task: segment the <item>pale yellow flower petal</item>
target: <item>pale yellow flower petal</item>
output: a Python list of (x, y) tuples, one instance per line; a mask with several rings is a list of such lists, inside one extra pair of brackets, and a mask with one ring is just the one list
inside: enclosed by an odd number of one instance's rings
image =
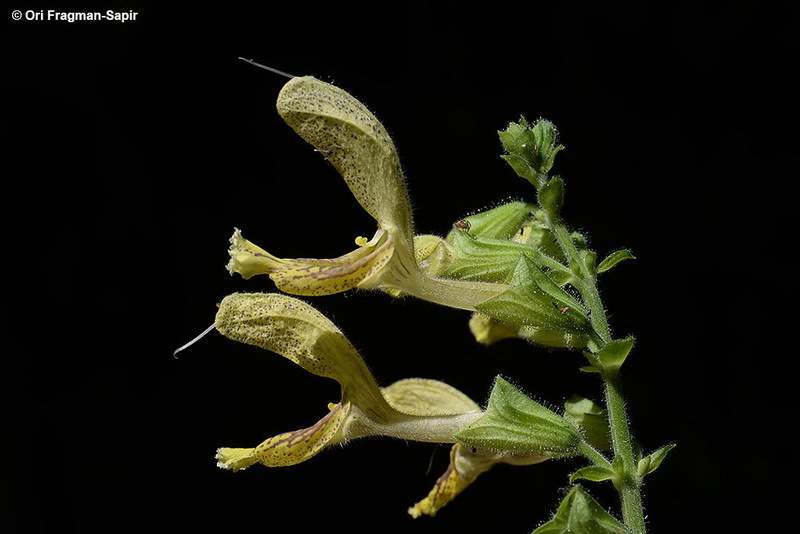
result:
[(474, 313), (470, 319), (469, 324), (470, 330), (477, 341), (482, 344), (489, 345), (506, 338), (513, 338), (517, 337), (520, 329), (520, 325), (514, 325), (500, 321), (478, 313)]
[(230, 240), (231, 245), (229, 249), (229, 253), (230, 259), (227, 265), (227, 269), (231, 275), (238, 272), (244, 279), (248, 279), (255, 275), (264, 274), (268, 274), (273, 267), (277, 264), (278, 260), (264, 250), (243, 237), (239, 229), (236, 228)]
[(438, 278), (430, 274), (443, 268), (448, 261), (446, 245), (442, 240), (432, 240), (433, 236), (425, 236), (418, 254), (421, 264), (409, 255), (413, 252), (398, 249), (395, 236), (380, 228), (371, 240), (358, 239), (359, 248), (349, 253), (334, 259), (312, 259), (308, 258), (288, 259), (275, 257), (251, 242), (243, 238), (237, 229), (231, 239), (229, 271), (239, 273), (246, 278), (259, 274), (268, 274), (280, 291), (299, 296), (318, 296), (339, 293), (355, 288), (366, 289), (380, 289), (395, 297), (400, 297), (409, 294), (422, 299), (452, 307), (471, 310), (478, 304), (505, 291), (507, 286), (498, 284)]
[(228, 272), (240, 274), (246, 279), (259, 274), (267, 274), (275, 283), (278, 289), (287, 293), (302, 296), (315, 296), (335, 294), (355, 288), (379, 272), (391, 259), (394, 251), (393, 240), (386, 232), (379, 230), (375, 238), (349, 253), (339, 257), (330, 259), (315, 259), (309, 258), (287, 259), (275, 257), (246, 239), (236, 230), (232, 238), (229, 253), (231, 257), (228, 266)]
[(309, 76), (292, 78), (282, 89), (277, 100), (277, 110), (290, 127), (311, 144), (339, 171), (359, 203), (378, 223), (381, 228), (402, 236), (404, 249), (412, 250), (410, 242), (413, 236), (411, 209), (404, 177), (394, 143), (381, 123), (362, 103), (342, 89)]
[(342, 385), (343, 398), (362, 406), (368, 406), (378, 420), (385, 419), (392, 410), (383, 397), (372, 375), (357, 351), (337, 327), (321, 313), (301, 300), (281, 294), (245, 293), (234, 293), (224, 298), (220, 304), (215, 321), (216, 329), (230, 339), (260, 347), (279, 354), (292, 361), (313, 374), (334, 379)]
[(480, 411), (480, 406), (462, 392), (446, 383), (431, 379), (411, 378), (398, 381), (382, 390), (384, 396), (392, 407), (405, 414), (419, 416), (437, 416), (461, 414)]
[(266, 440), (254, 448), (219, 448), (217, 454), (218, 466), (227, 469), (240, 470), (256, 463), (260, 463), (269, 467), (278, 467), (298, 464), (309, 459), (317, 454), (328, 445), (336, 442), (337, 434), (348, 415), (349, 405), (336, 404), (328, 414), (313, 426), (303, 429), (278, 435)]
[(244, 469), (254, 464), (257, 460), (254, 455), (254, 448), (218, 448), (216, 456), (217, 461), (217, 466), (221, 468), (236, 471)]
[(451, 501), (483, 473), (489, 470), (498, 463), (505, 463), (515, 465), (529, 465), (546, 461), (548, 457), (535, 454), (525, 455), (518, 455), (502, 451), (477, 450), (461, 443), (457, 443), (451, 448), (450, 462), (445, 472), (436, 482), (433, 489), (429, 492), (428, 496), (409, 509), (408, 513), (416, 518), (422, 515), (434, 515), (443, 507)]
[(423, 234), (414, 237), (415, 255), (418, 266), (426, 275), (433, 277), (437, 277), (441, 276), (452, 262), (454, 253), (450, 246), (444, 239), (433, 235)]
[(378, 222), (378, 232), (372, 240), (357, 238), (358, 249), (342, 256), (329, 259), (279, 258), (246, 240), (237, 231), (231, 241), (229, 270), (247, 278), (260, 274), (269, 274), (280, 290), (290, 294), (305, 296), (329, 295), (356, 288), (382, 290), (396, 297), (410, 295), (446, 306), (474, 311), (476, 306), (506, 290), (505, 285), (439, 278), (452, 260), (452, 252), (445, 241), (434, 236), (420, 236), (415, 246), (412, 213), (406, 185), (395, 146), (384, 127), (364, 105), (342, 89), (308, 76), (292, 78), (281, 90), (276, 103), (279, 114), (297, 133), (316, 148), (340, 173), (358, 202)]
[(381, 290), (398, 297), (407, 294), (442, 305), (474, 311), (476, 306), (506, 290), (504, 285), (445, 279), (438, 277), (451, 261), (451, 252), (445, 241), (428, 235), (419, 239), (415, 249), (412, 214), (405, 181), (395, 146), (385, 129), (363, 104), (343, 90), (314, 78), (306, 76), (293, 78), (282, 88), (277, 101), (278, 112), (297, 133), (316, 148), (340, 173), (358, 202), (378, 223), (379, 233), (386, 232), (380, 240), (357, 239), (360, 249), (333, 259), (284, 259), (272, 255), (235, 234), (232, 240), (230, 270), (248, 277), (257, 274), (269, 274), (279, 289), (290, 294), (312, 296), (333, 294), (355, 288)]
[(507, 338), (518, 338), (527, 340), (544, 346), (582, 348), (589, 342), (589, 336), (578, 333), (562, 332), (538, 326), (513, 324), (489, 317), (479, 313), (474, 313), (469, 322), (469, 327), (476, 340), (480, 343), (488, 345)]
[[(494, 463), (491, 459), (484, 459), (479, 456), (467, 454), (463, 445), (457, 444), (451, 448), (450, 462), (445, 472), (436, 482), (433, 488), (426, 497), (410, 508), (407, 512), (416, 519), (422, 515), (434, 516), (443, 507), (450, 502), (473, 482), (482, 473), (491, 468)], [(473, 456), (478, 461), (472, 461), (469, 456)]]

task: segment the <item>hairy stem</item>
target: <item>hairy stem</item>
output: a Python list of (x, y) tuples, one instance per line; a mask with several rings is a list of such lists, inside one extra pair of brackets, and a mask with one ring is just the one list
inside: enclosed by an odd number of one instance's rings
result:
[(568, 260), (569, 266), (577, 278), (574, 284), (583, 298), (590, 311), (592, 324), (596, 332), (604, 344), (611, 341), (611, 332), (597, 287), (594, 273), (590, 270), (581, 256), (561, 218), (551, 217), (548, 222), (556, 237), (558, 243)]
[[(601, 373), (604, 383), (604, 391), (612, 442), (614, 457), (621, 467), (617, 488), (619, 494), (624, 522), (634, 534), (644, 534), (646, 530), (640, 488), (640, 482), (636, 474), (636, 462), (633, 443), (618, 373)], [(573, 284), (580, 293), (591, 314), (592, 324), (602, 343), (593, 350), (598, 351), (607, 343), (611, 341), (612, 337), (606, 314), (597, 287), (595, 274), (587, 265), (571, 238), (566, 227), (558, 217), (552, 217), (548, 222), (562, 250), (568, 259), (570, 267), (577, 279)], [(598, 461), (591, 456), (592, 461)]]
[(625, 407), (625, 401), (620, 389), (619, 376), (615, 372), (614, 376), (604, 378), (605, 398), (615, 458), (620, 458), (622, 470), (617, 488), (620, 495), (623, 519), (627, 526), (636, 534), (644, 534), (646, 530), (640, 490), (640, 483), (636, 474), (636, 461), (634, 455), (634, 448)]
[(611, 341), (611, 334), (607, 319), (599, 293), (596, 286), (594, 274), (592, 274), (575, 283), (577, 288), (590, 311), (590, 319), (594, 329), (602, 341), (603, 345)]

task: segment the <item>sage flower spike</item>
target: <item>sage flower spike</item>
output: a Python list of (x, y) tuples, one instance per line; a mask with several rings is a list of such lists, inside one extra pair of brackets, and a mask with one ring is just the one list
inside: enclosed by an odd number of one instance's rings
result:
[(308, 76), (292, 78), (282, 89), (277, 99), (277, 110), (286, 123), (321, 153), (341, 175), (358, 202), (377, 223), (378, 228), (372, 238), (360, 237), (356, 239), (357, 249), (339, 257), (327, 259), (287, 259), (274, 256), (245, 239), (237, 229), (231, 239), (229, 271), (247, 278), (260, 274), (268, 274), (282, 292), (302, 296), (328, 295), (355, 288), (384, 290), (392, 294), (407, 294), (452, 307), (471, 310), (484, 301), (503, 292), (506, 286), (496, 283), (448, 279), (435, 276), (418, 265), (412, 215), (409, 197), (396, 148), (384, 127), (362, 103), (342, 89)]
[(313, 374), (337, 380), (341, 387), (341, 398), (338, 403), (330, 403), (328, 413), (312, 426), (272, 437), (252, 448), (220, 448), (217, 453), (218, 465), (224, 469), (239, 470), (257, 463), (272, 467), (293, 465), (309, 459), (330, 445), (368, 436), (387, 436), (416, 441), (440, 443), (456, 443), (454, 435), (476, 421), (483, 413), (479, 406), (461, 392), (443, 382), (417, 378), (398, 381), (384, 389), (379, 387), (357, 351), (336, 326), (311, 306), (295, 298), (280, 294), (249, 294), (238, 293), (227, 296), (221, 303), (215, 321), (216, 329), (230, 339), (257, 346), (281, 355)]

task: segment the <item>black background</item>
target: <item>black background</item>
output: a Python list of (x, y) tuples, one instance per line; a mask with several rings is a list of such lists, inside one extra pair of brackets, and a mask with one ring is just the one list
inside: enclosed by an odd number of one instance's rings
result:
[[(432, 519), (411, 520), (405, 509), (426, 494), (446, 465), (448, 448), (374, 438), (331, 450), (297, 467), (229, 473), (214, 466), (217, 446), (253, 446), (269, 435), (313, 424), (338, 397), (338, 386), (269, 354), (210, 335), (174, 359), (171, 352), (212, 323), (216, 302), (231, 291), (273, 291), (267, 277), (243, 281), (224, 272), (232, 228), (279, 256), (332, 256), (351, 250), (355, 236), (372, 234), (375, 224), (358, 206), (337, 174), (280, 120), (273, 106), (284, 80), (236, 59), (242, 55), (296, 74), (311, 74), (347, 89), (375, 112), (394, 137), (407, 174), (418, 233), (444, 233), (463, 215), (510, 198), (533, 198), (501, 159), (496, 131), (521, 115), (555, 121), (565, 145), (554, 170), (567, 181), (566, 219), (587, 234), (599, 257), (626, 246), (638, 257), (602, 277), (600, 285), (616, 336), (636, 335), (638, 342), (623, 374), (633, 429), (646, 451), (673, 441), (679, 445), (643, 488), (651, 532), (719, 532), (719, 517), (735, 518), (740, 526), (784, 520), (785, 481), (796, 458), (793, 440), (796, 365), (790, 363), (796, 325), (795, 198), (786, 187), (796, 176), (788, 119), (791, 72), (796, 69), (795, 25), (783, 3), (681, 3), (586, 7), (580, 4), (416, 2), (388, 5), (227, 3), (178, 7), (156, 2), (118, 2), (116, 9), (138, 11), (135, 23), (12, 21), (10, 11), (55, 7), (19, 0), (2, 11), (3, 307), (3, 483), (2, 532), (270, 531), (287, 521), (303, 533), (348, 527), (351, 532), (483, 532), (500, 524), (509, 532), (528, 532), (550, 515), (579, 461), (562, 461), (527, 467), (497, 467)], [(382, 384), (413, 375), (446, 380), (482, 403), (497, 373), (509, 378), (531, 395), (556, 407), (574, 392), (600, 399), (596, 378), (579, 373), (580, 355), (507, 342), (488, 348), (475, 345), (466, 326), (468, 313), (378, 294), (356, 292), (313, 300), (352, 339)], [(601, 503), (615, 510), (615, 496), (603, 485), (586, 485)]]

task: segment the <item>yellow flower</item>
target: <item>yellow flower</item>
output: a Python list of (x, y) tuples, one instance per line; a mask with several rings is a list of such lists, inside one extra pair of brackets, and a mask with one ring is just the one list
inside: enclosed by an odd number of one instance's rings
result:
[(228, 295), (221, 303), (215, 321), (217, 330), (231, 339), (257, 346), (281, 355), (316, 375), (334, 379), (341, 385), (341, 400), (329, 406), (329, 412), (319, 421), (310, 427), (272, 437), (253, 448), (220, 448), (217, 457), (221, 467), (236, 470), (258, 463), (273, 467), (297, 464), (312, 457), (329, 445), (362, 437), (379, 435), (426, 442), (455, 443), (454, 434), (476, 420), (482, 413), (480, 407), (458, 390), (442, 382), (418, 378), (402, 380), (384, 388), (379, 387), (357, 351), (336, 326), (312, 307), (297, 299), (279, 294), (237, 294)]
[(229, 271), (247, 278), (260, 274), (268, 274), (280, 290), (290, 294), (308, 296), (333, 294), (355, 288), (384, 290), (395, 295), (407, 294), (452, 307), (473, 310), (476, 305), (502, 292), (507, 287), (502, 284), (445, 279), (431, 273), (439, 269), (426, 269), (418, 264), (420, 257), (430, 253), (416, 250), (410, 201), (396, 148), (384, 127), (362, 103), (343, 90), (314, 78), (306, 76), (293, 78), (281, 90), (277, 103), (278, 112), (297, 133), (316, 148), (338, 170), (359, 203), (376, 221), (378, 228), (371, 240), (360, 236), (356, 239), (357, 249), (339, 257), (326, 259), (287, 259), (274, 256), (245, 239), (237, 229), (231, 239)]
[(480, 450), (460, 443), (454, 436), (484, 415), (484, 411), (469, 397), (446, 383), (429, 379), (411, 378), (398, 381), (387, 387), (380, 388), (357, 351), (337, 327), (311, 306), (295, 298), (280, 294), (235, 294), (227, 296), (221, 303), (215, 321), (216, 329), (229, 338), (277, 353), (316, 375), (336, 380), (341, 385), (341, 400), (328, 405), (329, 413), (310, 427), (284, 433), (267, 439), (255, 447), (217, 449), (218, 467), (237, 471), (258, 463), (271, 467), (288, 466), (308, 460), (330, 445), (368, 436), (386, 436), (422, 442), (453, 443), (450, 465), (426, 498), (408, 510), (412, 516), (434, 515), (483, 473), (497, 463), (528, 464), (544, 461), (548, 456), (537, 453)]

